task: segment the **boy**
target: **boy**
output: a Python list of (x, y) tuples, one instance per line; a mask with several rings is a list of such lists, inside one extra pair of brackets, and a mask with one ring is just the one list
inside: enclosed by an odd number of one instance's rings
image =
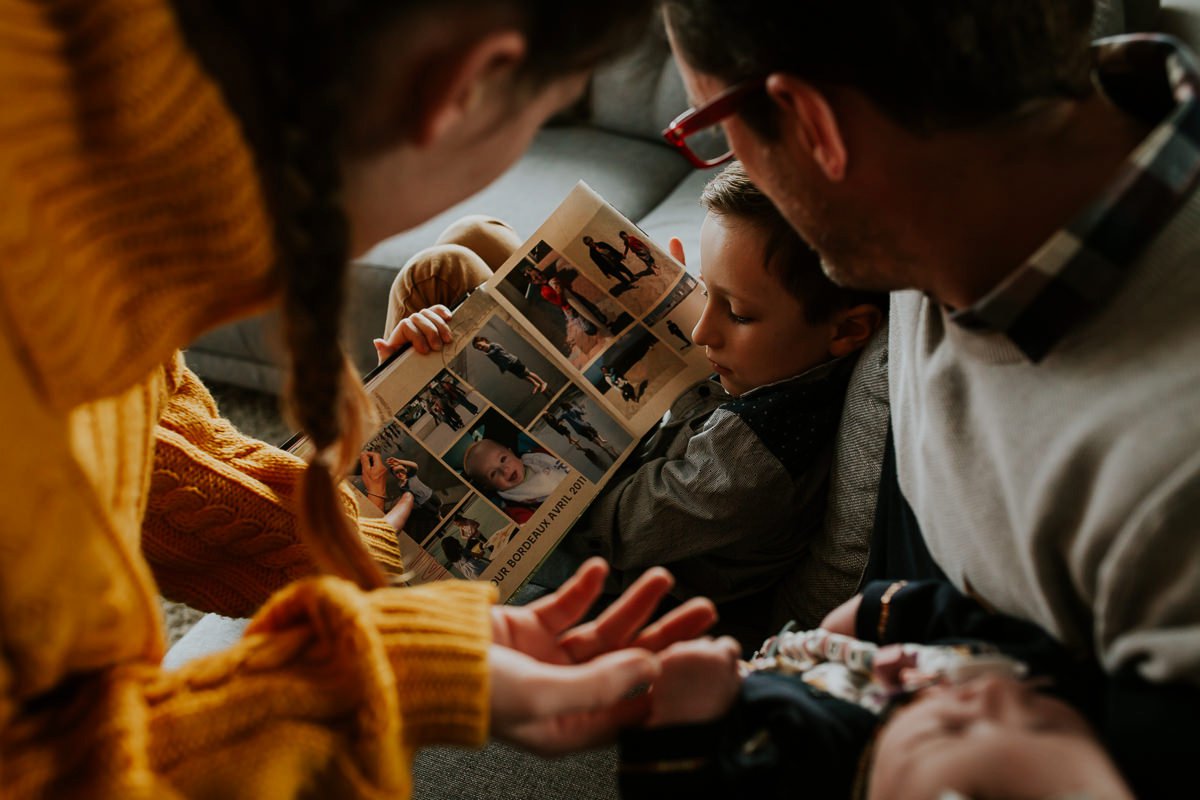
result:
[[(734, 162), (706, 187), (701, 201), (708, 211), (701, 233), (702, 271), (708, 301), (691, 340), (704, 349), (716, 375), (684, 393), (573, 529), (565, 545), (579, 555), (603, 554), (613, 565), (615, 581), (625, 586), (651, 565), (669, 565), (677, 580), (678, 597), (708, 596), (718, 604), (724, 629), (750, 648), (766, 635), (775, 617), (820, 619), (829, 608), (774, 610), (772, 586), (805, 558), (808, 539), (822, 526), (832, 449), (848, 381), (858, 352), (883, 324), (883, 297), (840, 289), (824, 276), (817, 258)], [(840, 596), (850, 597), (855, 586), (848, 582)], [(676, 239), (671, 248), (683, 260)]]
[[(622, 797), (631, 798), (684, 794), (697, 789), (707, 796), (740, 797), (953, 798), (970, 797), (1089, 798), (1093, 800), (1131, 800), (1132, 795), (1087, 721), (1103, 713), (1104, 678), (1097, 664), (1076, 657), (1036, 625), (990, 612), (943, 580), (876, 582), (827, 617), (819, 630), (783, 633), (764, 644), (765, 655), (740, 668), (747, 676), (742, 686), (727, 660), (699, 660), (667, 670), (652, 691), (654, 729), (627, 732), (622, 738)], [(856, 638), (830, 630), (854, 631)]]

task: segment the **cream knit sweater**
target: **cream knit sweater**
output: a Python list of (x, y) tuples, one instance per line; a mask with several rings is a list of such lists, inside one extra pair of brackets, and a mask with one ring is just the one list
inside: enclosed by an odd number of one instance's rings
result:
[(1200, 193), (1195, 193), (1146, 249), (1116, 296), (1057, 345), (1041, 363), (1032, 364), (1002, 335), (972, 333), (951, 322), (936, 304), (916, 291), (895, 294), (891, 310), (890, 390), (900, 486), (917, 517), (932, 555), (960, 589), (971, 591), (1001, 611), (1039, 623), (1070, 646), (1097, 654), (1109, 671), (1135, 662), (1146, 679), (1200, 681)]

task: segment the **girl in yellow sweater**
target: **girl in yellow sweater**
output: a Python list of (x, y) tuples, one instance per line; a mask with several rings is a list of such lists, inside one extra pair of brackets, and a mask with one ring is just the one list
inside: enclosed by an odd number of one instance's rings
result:
[[(426, 742), (479, 744), (489, 731), (539, 750), (582, 746), (642, 709), (615, 700), (659, 670), (654, 651), (702, 630), (712, 613), (703, 604), (637, 634), (670, 578), (656, 574), (599, 623), (571, 629), (599, 588), (605, 569), (593, 563), (559, 594), (532, 608), (492, 610), (489, 587), (458, 582), (418, 589), (388, 589), (386, 573), (403, 571), (388, 523), (357, 518), (339, 479), (358, 452), (361, 393), (336, 343), (344, 262), (384, 236), (413, 226), (479, 189), (516, 159), (544, 118), (576, 98), (593, 63), (633, 36), (647, 18), (648, 0), (548, 4), (531, 0), (328, 0), (299, 4), (275, 0), (0, 0), (0, 426), (0, 796), (174, 797), (408, 796), (410, 754)], [(241, 435), (226, 422), (177, 350), (208, 328), (276, 306), (283, 308), (294, 418), (318, 446), (311, 465)], [(171, 674), (158, 667), (164, 647), (157, 592), (206, 610), (256, 617), (242, 643)]]

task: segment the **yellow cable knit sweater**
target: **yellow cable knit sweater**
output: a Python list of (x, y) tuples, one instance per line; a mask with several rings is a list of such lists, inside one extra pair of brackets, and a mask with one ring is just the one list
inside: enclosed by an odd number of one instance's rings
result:
[[(365, 593), (338, 579), (316, 578), (295, 533), (291, 501), (302, 463), (275, 449), (247, 439), (218, 417), (214, 403), (175, 351), (201, 331), (269, 306), (275, 300), (270, 229), (250, 155), (231, 113), (187, 49), (163, 0), (0, 0), (0, 427), (0, 797), (172, 797), (407, 796), (411, 751), (426, 742), (480, 743), (486, 730), (490, 587), (463, 583)], [(257, 617), (237, 647), (169, 674), (160, 668), (164, 640), (155, 595), (161, 592), (206, 610)], [(387, 526), (363, 520), (362, 533), (385, 567), (399, 568), (399, 555)]]

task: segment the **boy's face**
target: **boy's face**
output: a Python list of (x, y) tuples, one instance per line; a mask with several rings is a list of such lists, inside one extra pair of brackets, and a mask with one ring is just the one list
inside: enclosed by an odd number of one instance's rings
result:
[(785, 290), (781, 282), (766, 269), (764, 258), (765, 238), (758, 228), (735, 217), (709, 214), (705, 218), (701, 232), (701, 272), (708, 300), (701, 318), (691, 334), (694, 344), (705, 347), (705, 352), (726, 390), (736, 396), (757, 387), (797, 375), (827, 360), (832, 332), (830, 324), (811, 324), (806, 320), (802, 303)]
[(982, 677), (958, 685), (927, 688), (911, 704), (897, 711), (883, 728), (877, 741), (869, 789), (869, 800), (932, 800), (948, 789), (972, 797), (1044, 798), (1082, 792), (1094, 800), (1133, 800), (1086, 721), (1066, 703), (1034, 691), (1019, 681), (1005, 677)]
[(487, 350), (490, 343), (486, 340), (480, 339), (473, 342), (473, 346), (478, 350), (483, 351)]
[(524, 462), (509, 448), (489, 439), (483, 439), (472, 449), (466, 471), (470, 477), (498, 491), (504, 491), (513, 488), (521, 483), (525, 476)]

